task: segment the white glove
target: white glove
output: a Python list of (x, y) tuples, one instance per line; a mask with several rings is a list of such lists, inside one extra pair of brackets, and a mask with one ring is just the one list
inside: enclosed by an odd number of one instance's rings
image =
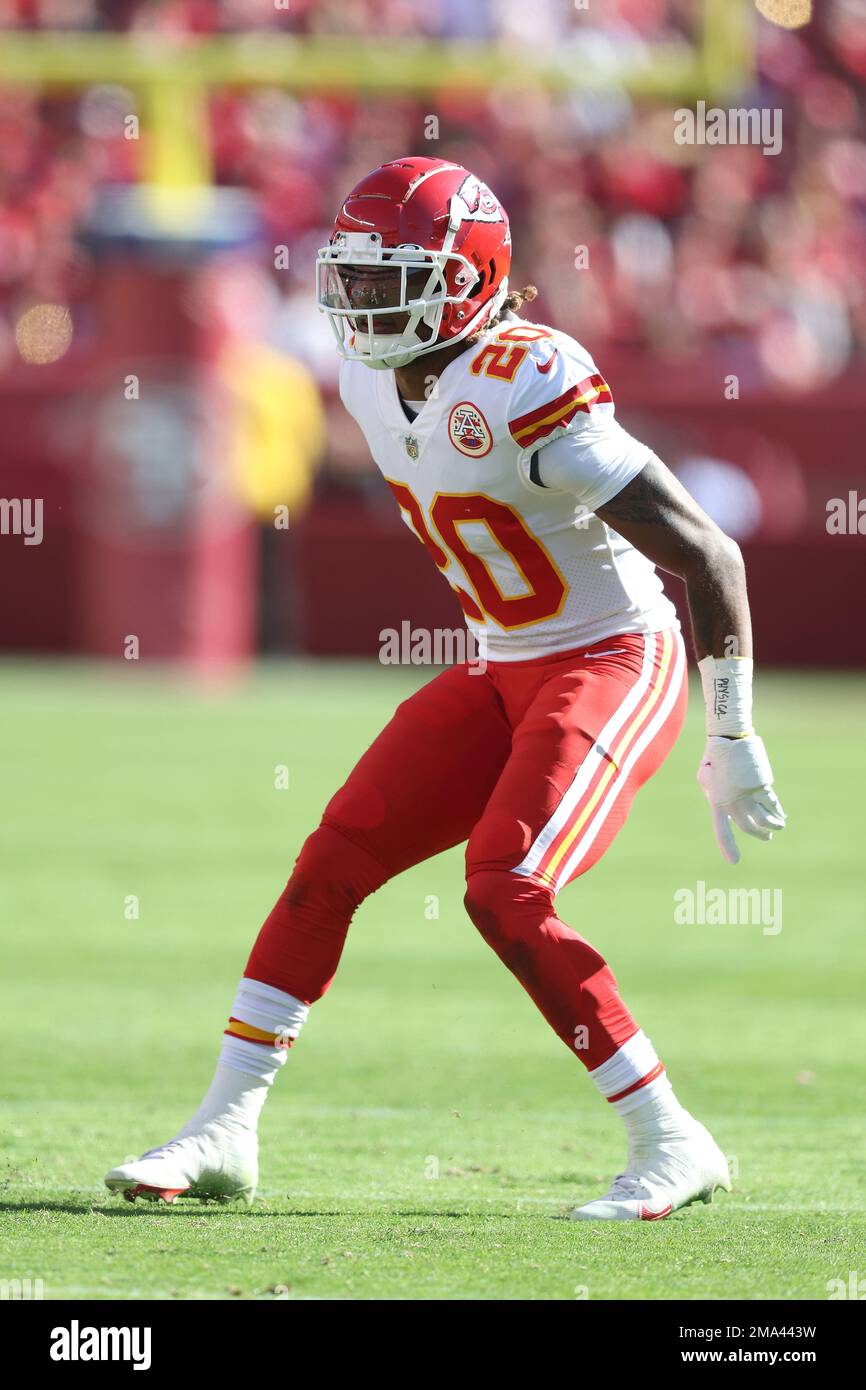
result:
[(773, 775), (762, 739), (755, 734), (735, 739), (719, 736), (709, 736), (697, 776), (711, 807), (714, 832), (723, 857), (730, 863), (738, 863), (740, 855), (734, 836), (731, 821), (747, 834), (770, 841), (774, 830), (784, 829), (786, 817), (772, 787)]

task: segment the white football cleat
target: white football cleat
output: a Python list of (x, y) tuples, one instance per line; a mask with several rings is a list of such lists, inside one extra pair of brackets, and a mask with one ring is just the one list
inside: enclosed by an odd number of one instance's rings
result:
[(662, 1220), (676, 1210), (696, 1201), (710, 1202), (717, 1187), (730, 1192), (731, 1184), (726, 1158), (704, 1126), (695, 1122), (694, 1128), (680, 1137), (637, 1142), (631, 1150), (626, 1171), (616, 1177), (605, 1197), (588, 1202), (570, 1213), (570, 1220)]
[(258, 1138), (255, 1130), (242, 1130), (212, 1121), (197, 1133), (176, 1138), (164, 1145), (147, 1151), (141, 1158), (120, 1165), (107, 1172), (104, 1182), (111, 1191), (122, 1192), (125, 1199), (133, 1203), (137, 1197), (171, 1203), (179, 1196), (226, 1202), (241, 1198), (248, 1206), (252, 1203), (258, 1182)]

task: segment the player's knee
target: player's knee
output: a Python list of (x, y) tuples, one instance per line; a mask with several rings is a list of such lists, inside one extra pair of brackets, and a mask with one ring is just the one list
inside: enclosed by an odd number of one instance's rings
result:
[(344, 835), (339, 828), (323, 821), (304, 843), (285, 891), (287, 904), (296, 909), (314, 910), (318, 907), (327, 907), (331, 913), (348, 920), (358, 905), (385, 881), (386, 875), (376, 860)]
[(467, 913), (482, 936), (500, 955), (507, 955), (549, 916), (552, 906), (551, 894), (548, 890), (526, 878), (505, 870), (478, 870), (468, 877), (464, 903)]

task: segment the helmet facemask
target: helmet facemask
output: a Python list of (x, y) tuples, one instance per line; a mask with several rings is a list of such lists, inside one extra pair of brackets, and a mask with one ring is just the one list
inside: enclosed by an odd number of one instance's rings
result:
[(468, 336), (506, 298), (507, 281), (480, 310), (466, 315), (466, 322), (444, 342), (438, 339), (446, 306), (460, 304), (469, 297), (480, 276), (468, 258), (450, 250), (429, 250), (417, 245), (384, 248), (380, 233), (340, 232), (317, 256), (318, 308), (328, 316), (340, 354), (381, 370), (403, 367), (416, 358)]

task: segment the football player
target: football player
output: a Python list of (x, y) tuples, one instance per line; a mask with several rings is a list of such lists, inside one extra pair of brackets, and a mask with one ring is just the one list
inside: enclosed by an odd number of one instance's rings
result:
[(173, 1140), (108, 1173), (106, 1183), (127, 1196), (252, 1198), (257, 1182), (257, 1122), (264, 1100), (310, 1010), (332, 982), (355, 908), (393, 875), (466, 841), (466, 911), (479, 932), (519, 981), (626, 1128), (627, 1160), (607, 1192), (576, 1208), (573, 1219), (656, 1219), (730, 1184), (725, 1157), (705, 1127), (680, 1104), (654, 1047), (626, 1007), (610, 967), (591, 943), (559, 919), (557, 891), (598, 862), (624, 822), (635, 794), (665, 759), (681, 730), (686, 706), (686, 656), (676, 614), (655, 567), (684, 579), (706, 705), (707, 740), (698, 775), (723, 857), (738, 861), (734, 828), (767, 841), (785, 822), (764, 745), (753, 729), (751, 634), (743, 563), (738, 547), (706, 516), (663, 463), (617, 423), (610, 387), (583, 346), (563, 331), (516, 315), (535, 290), (509, 291), (511, 246), (507, 214), (489, 188), (462, 167), (441, 159), (405, 158), (378, 167), (349, 193), (318, 261), (318, 304), (333, 328), (341, 363), (340, 392), (408, 524), (454, 591), (485, 660), (451, 666), (403, 703), (330, 802), (300, 852), (291, 879), (259, 933), (234, 1000), (214, 1079), (199, 1109)]

